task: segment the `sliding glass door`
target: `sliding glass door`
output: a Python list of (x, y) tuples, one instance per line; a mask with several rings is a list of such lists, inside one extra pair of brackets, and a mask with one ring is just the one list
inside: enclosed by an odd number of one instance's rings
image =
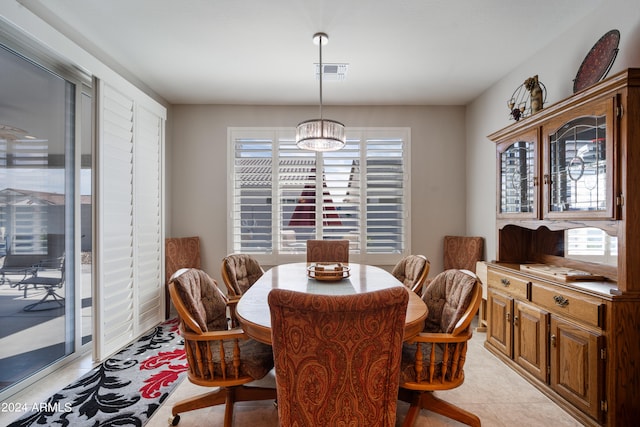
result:
[(58, 361), (75, 352), (91, 338), (91, 315), (92, 189), (91, 83), (46, 68), (0, 45), (0, 161), (0, 394), (37, 373), (45, 371)]

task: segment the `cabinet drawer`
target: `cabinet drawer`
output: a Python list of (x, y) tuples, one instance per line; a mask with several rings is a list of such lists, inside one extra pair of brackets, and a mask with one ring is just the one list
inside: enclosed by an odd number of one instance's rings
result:
[(604, 328), (604, 319), (605, 305), (602, 300), (565, 289), (550, 287), (535, 283), (533, 283), (531, 289), (531, 301), (536, 304), (551, 311), (574, 318), (587, 324), (600, 328)]
[(528, 281), (519, 277), (501, 272), (490, 270), (489, 269), (487, 279), (488, 285), (494, 288), (498, 289), (511, 295), (523, 299), (527, 299), (528, 293)]

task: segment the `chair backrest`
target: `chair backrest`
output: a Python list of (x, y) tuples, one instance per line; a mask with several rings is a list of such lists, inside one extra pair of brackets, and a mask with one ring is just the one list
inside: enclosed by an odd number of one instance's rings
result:
[[(165, 238), (165, 284), (168, 285), (170, 277), (178, 270), (184, 268), (201, 268), (201, 263), (200, 242), (199, 237)], [(168, 288), (166, 289), (167, 294), (165, 308), (165, 317), (171, 317), (171, 310), (170, 306), (171, 300), (168, 296)]]
[(184, 268), (201, 268), (201, 263), (200, 242), (199, 237), (183, 237), (179, 238), (165, 238), (165, 278), (167, 285), (171, 276), (178, 270)]
[[(450, 269), (438, 274), (424, 291), (423, 300), (429, 309), (424, 329), (425, 332), (448, 333), (454, 334), (465, 329), (463, 323), (470, 323), (475, 312), (474, 310), (469, 319), (463, 319), (464, 314), (468, 314), (470, 305), (479, 291), (481, 295), (481, 288), (474, 272), (467, 270)], [(475, 311), (479, 308), (476, 304)]]
[(400, 281), (407, 287), (419, 295), (421, 295), (421, 290), (430, 269), (430, 263), (424, 255), (409, 255), (400, 260), (394, 267), (391, 274)]
[(209, 331), (227, 329), (228, 322), (226, 310), (228, 299), (218, 287), (216, 282), (204, 271), (197, 269), (185, 269), (177, 270), (171, 277), (169, 283), (169, 292), (180, 319), (189, 331), (200, 334)]
[(455, 269), (463, 269), (475, 272), (476, 262), (483, 259), (484, 241), (484, 237), (460, 236), (444, 236), (444, 258), (443, 260), (444, 270)]
[(225, 257), (222, 262), (221, 271), (222, 277), (227, 289), (229, 295), (240, 296), (246, 292), (264, 273), (264, 271), (257, 260), (250, 255), (244, 254), (232, 254)]
[(307, 240), (307, 262), (332, 262), (349, 263), (349, 239), (342, 239), (340, 240)]
[(395, 426), (401, 352), (408, 299), (408, 290), (402, 286), (368, 293), (336, 296), (308, 294), (282, 289), (274, 289), (269, 293), (268, 300), (271, 312), (272, 343), (275, 361), (279, 419), (282, 426), (326, 426), (347, 425), (370, 426)]

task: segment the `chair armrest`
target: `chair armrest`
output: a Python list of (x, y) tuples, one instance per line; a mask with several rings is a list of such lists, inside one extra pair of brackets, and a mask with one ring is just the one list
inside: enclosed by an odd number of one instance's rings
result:
[(472, 335), (472, 331), (469, 329), (468, 333), (456, 335), (444, 333), (429, 333), (423, 332), (411, 339), (405, 342), (410, 344), (416, 342), (427, 343), (454, 343), (468, 341)]
[(242, 296), (234, 296), (236, 295), (228, 297), (227, 307), (229, 308), (229, 326), (231, 329), (239, 327), (239, 323), (236, 316), (236, 306)]
[(196, 333), (185, 331), (181, 326), (180, 331), (182, 336), (185, 340), (194, 341), (199, 341), (203, 342), (208, 341), (212, 341), (233, 340), (235, 339), (246, 340), (251, 338), (241, 329), (236, 329), (221, 331), (209, 331), (201, 333)]
[(234, 295), (232, 296), (228, 296), (228, 301), (227, 305), (230, 306), (236, 306), (238, 303), (241, 297), (242, 296), (238, 296)]

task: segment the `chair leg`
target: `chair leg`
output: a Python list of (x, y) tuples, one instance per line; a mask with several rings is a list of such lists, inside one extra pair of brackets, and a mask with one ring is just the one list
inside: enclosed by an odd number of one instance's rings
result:
[(420, 398), (420, 406), (425, 409), (432, 411), (470, 426), (475, 427), (480, 427), (481, 425), (480, 419), (476, 415), (461, 408), (455, 405), (438, 398), (431, 392), (423, 392)]
[(179, 402), (174, 405), (172, 409), (172, 416), (175, 417), (181, 413), (217, 405), (225, 404), (225, 416), (224, 427), (231, 427), (233, 422), (233, 407), (235, 402), (276, 399), (277, 395), (276, 389), (255, 387), (234, 386), (236, 387), (222, 387), (218, 390), (196, 396)]
[(227, 397), (226, 401), (225, 408), (224, 422), (223, 427), (232, 427), (233, 423), (233, 409), (235, 401), (235, 388), (233, 387), (227, 390)]
[(227, 388), (219, 388), (221, 389), (183, 400), (175, 404), (172, 409), (172, 415), (175, 416), (181, 413), (217, 405), (223, 404), (226, 402), (227, 394)]
[(400, 389), (399, 395), (399, 399), (410, 403), (409, 408), (404, 418), (403, 427), (413, 427), (414, 424), (419, 414), (421, 408), (420, 405), (420, 392), (411, 392), (405, 389)]
[[(436, 397), (433, 392), (426, 392), (414, 391), (407, 393), (400, 393), (399, 399), (410, 403), (410, 407), (404, 420), (403, 427), (412, 427), (421, 409), (423, 409), (431, 411), (473, 427), (481, 427), (481, 421), (476, 415), (450, 403)], [(406, 390), (401, 389), (401, 392)]]
[[(43, 311), (55, 309), (64, 307), (65, 303), (64, 298), (57, 294), (53, 286), (47, 286), (47, 291), (45, 295), (42, 299), (35, 303), (30, 304), (24, 307), (23, 310), (28, 312), (33, 311)], [(38, 307), (44, 304), (47, 304), (43, 307)], [(25, 288), (25, 295), (26, 293), (26, 286)], [(54, 304), (48, 304), (50, 303), (56, 303)], [(51, 299), (48, 298), (51, 297)]]

